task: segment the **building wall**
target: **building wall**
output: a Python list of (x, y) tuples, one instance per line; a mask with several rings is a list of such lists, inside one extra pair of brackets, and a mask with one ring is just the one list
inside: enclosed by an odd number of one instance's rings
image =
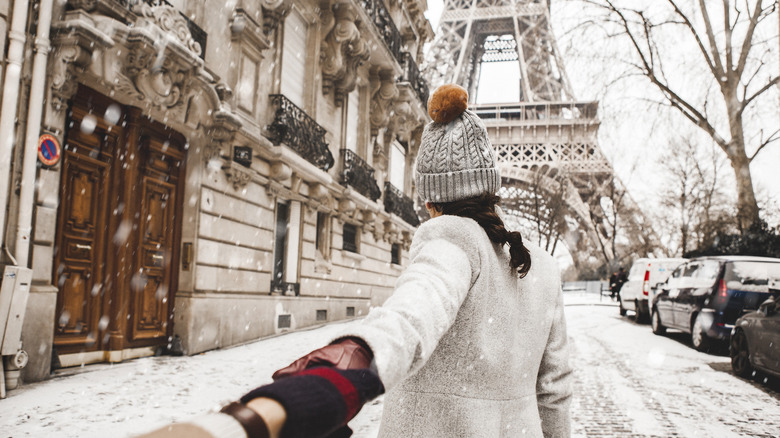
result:
[[(136, 107), (153, 120), (183, 135), (187, 143), (186, 164), (178, 241), (177, 290), (173, 290), (168, 345), (108, 343), (85, 355), (54, 358), (66, 363), (122, 360), (175, 347), (178, 340), (187, 355), (232, 345), (307, 326), (362, 316), (391, 296), (395, 280), (408, 262), (408, 249), (416, 225), (401, 219), (399, 210), (387, 211), (384, 203), (390, 145), (397, 139), (408, 146), (404, 196), (415, 199), (410, 173), (423, 125), (429, 121), (422, 97), (417, 95), (402, 63), (386, 47), (381, 35), (358, 0), (346, 3), (299, 1), (237, 1), (232, 8), (217, 0), (201, 2), (171, 1), (173, 8), (141, 5), (130, 11), (115, 0), (56, 2), (42, 132), (51, 133), (66, 146), (70, 104), (84, 86), (125, 108)], [(31, 360), (22, 377), (29, 382), (46, 378), (50, 367), (57, 302), (62, 299), (55, 261), (61, 164), (38, 170), (38, 183), (50, 189), (37, 191), (33, 218), (32, 249), (33, 286), (23, 329), (23, 341)], [(324, 130), (323, 138), (335, 162), (327, 170), (301, 156), (290, 138), (281, 138), (269, 127), (281, 119), (271, 96), (281, 92), (285, 18), (292, 11), (301, 15), (307, 25), (302, 111)], [(353, 88), (359, 90), (358, 156), (363, 160), (381, 197), (373, 200), (364, 183), (345, 181), (345, 171), (361, 172), (345, 162), (340, 149), (346, 148), (346, 97)], [(425, 2), (406, 0), (387, 4), (406, 48), (420, 62), (420, 47), (433, 33), (423, 15)], [(279, 201), (301, 214), (288, 224), (284, 284), (280, 291), (272, 288), (277, 233), (276, 220)], [(175, 13), (182, 12), (208, 35), (204, 57), (200, 60), (189, 36), (164, 23), (187, 24)], [(357, 227), (357, 252), (344, 249), (344, 225)], [(236, 148), (249, 148), (252, 156), (250, 164), (234, 158)], [(328, 232), (318, 248), (318, 215), (324, 218)], [(351, 31), (351, 46), (347, 47), (333, 32)], [(390, 262), (393, 245), (401, 250), (400, 264)], [(122, 332), (121, 324), (110, 323), (111, 330)], [(179, 35), (161, 45), (165, 35)], [(103, 114), (95, 114), (100, 123), (107, 123)], [(341, 63), (327, 63), (342, 56)]]

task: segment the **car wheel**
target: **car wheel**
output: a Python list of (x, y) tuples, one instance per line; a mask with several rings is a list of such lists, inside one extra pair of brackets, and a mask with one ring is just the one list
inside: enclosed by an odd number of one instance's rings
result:
[(653, 333), (657, 335), (663, 335), (666, 331), (666, 327), (662, 324), (659, 313), (653, 310), (651, 320), (651, 325)]
[(753, 371), (753, 368), (749, 360), (749, 353), (747, 339), (743, 331), (738, 329), (731, 338), (730, 343), (730, 349), (731, 367), (735, 374), (741, 377), (746, 378), (750, 377)]
[(641, 309), (638, 300), (635, 300), (635, 321), (638, 323), (646, 323), (648, 318), (647, 319), (647, 314), (642, 313), (640, 309)]
[(702, 352), (708, 350), (710, 346), (710, 338), (706, 334), (703, 329), (701, 321), (700, 314), (697, 314), (694, 320), (691, 330), (691, 340), (693, 345), (695, 349)]
[(620, 316), (626, 316), (628, 310), (623, 307), (623, 303), (622, 300), (619, 295), (618, 297), (619, 305), (619, 312)]

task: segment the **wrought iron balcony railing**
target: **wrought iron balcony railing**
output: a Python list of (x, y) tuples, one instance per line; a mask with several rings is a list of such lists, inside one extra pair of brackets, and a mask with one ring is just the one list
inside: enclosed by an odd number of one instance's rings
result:
[(413, 200), (404, 194), (389, 182), (385, 182), (384, 201), (384, 207), (387, 212), (395, 214), (411, 225), (414, 226), (418, 226), (420, 222), (414, 208), (414, 204)]
[[(192, 39), (200, 45), (201, 49), (200, 58), (205, 60), (207, 37), (207, 33), (190, 19), (187, 15), (180, 11), (179, 10), (180, 15), (186, 20), (188, 29), (190, 32)], [(135, 5), (142, 3), (148, 4), (150, 6), (159, 6), (163, 5), (176, 8), (166, 0), (116, 0), (121, 4), (126, 7), (131, 11)]]
[(381, 195), (381, 190), (376, 181), (374, 176), (375, 170), (365, 162), (362, 158), (352, 151), (348, 149), (341, 149), (342, 162), (343, 166), (341, 176), (342, 183), (351, 186), (361, 194), (375, 202)]
[(400, 81), (409, 82), (417, 94), (424, 106), (427, 105), (429, 94), (429, 86), (421, 74), (413, 57), (409, 52), (403, 52), (403, 64), (404, 70)]
[(387, 47), (399, 64), (403, 63), (401, 52), (402, 40), (401, 35), (391, 17), (385, 5), (382, 0), (360, 0), (361, 4), (369, 16), (381, 35)]
[(270, 95), (271, 102), (275, 107), (274, 119), (268, 127), (271, 136), (270, 140), (277, 145), (283, 142), (306, 160), (325, 171), (331, 168), (335, 161), (325, 141), (326, 130), (318, 124), (302, 110), (283, 95), (279, 94)]

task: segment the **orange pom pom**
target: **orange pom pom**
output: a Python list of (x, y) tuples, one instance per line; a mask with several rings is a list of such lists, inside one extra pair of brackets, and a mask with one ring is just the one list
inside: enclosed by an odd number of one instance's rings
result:
[(461, 86), (454, 84), (445, 84), (436, 89), (430, 99), (428, 105), (428, 113), (433, 120), (438, 123), (448, 123), (458, 117), (466, 110), (468, 103), (468, 92)]

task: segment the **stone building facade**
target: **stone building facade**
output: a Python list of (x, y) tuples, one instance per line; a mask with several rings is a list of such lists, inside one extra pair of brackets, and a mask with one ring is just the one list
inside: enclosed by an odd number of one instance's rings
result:
[[(49, 47), (39, 134), (50, 134), (62, 144), (61, 159), (52, 166), (37, 162), (29, 241), (32, 281), (21, 338), (31, 360), (21, 375), (26, 382), (46, 378), (53, 363), (63, 367), (103, 361), (114, 362), (172, 350), (193, 354), (311, 325), (361, 316), (387, 299), (406, 261), (410, 240), (419, 221), (415, 209), (412, 169), (426, 115), (428, 88), (417, 70), (424, 44), (434, 33), (424, 16), (425, 0), (198, 0), (48, 0), (29, 12), (42, 27), (47, 5), (51, 8)], [(11, 161), (7, 242), (21, 242), (13, 232), (21, 196), (11, 189), (25, 182), (17, 169), (30, 149), (22, 147), (27, 117), (19, 117)], [(36, 86), (22, 73), (19, 110), (22, 115), (35, 106), (23, 102)], [(25, 48), (32, 53), (44, 42), (30, 20)]]

